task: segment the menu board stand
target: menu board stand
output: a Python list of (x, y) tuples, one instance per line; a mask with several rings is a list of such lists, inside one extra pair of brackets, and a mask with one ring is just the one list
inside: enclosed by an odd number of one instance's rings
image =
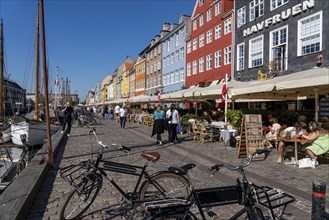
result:
[[(256, 149), (263, 148), (264, 148), (263, 143), (264, 135), (263, 137), (262, 128), (262, 119), (261, 115), (255, 114), (245, 114), (247, 115), (243, 115), (240, 140), (238, 150), (238, 157), (241, 158), (245, 158), (250, 154), (256, 151)], [(258, 155), (260, 154), (256, 154), (254, 158), (256, 160), (264, 159), (265, 155), (264, 154)]]

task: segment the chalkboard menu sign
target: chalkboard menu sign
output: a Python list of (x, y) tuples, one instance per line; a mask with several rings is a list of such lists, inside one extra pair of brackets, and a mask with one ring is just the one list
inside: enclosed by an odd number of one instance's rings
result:
[[(241, 137), (238, 152), (239, 150), (239, 157), (247, 157), (247, 155), (254, 152), (259, 148), (263, 148), (263, 141), (264, 137), (262, 131), (262, 119), (261, 115), (255, 114), (245, 114), (247, 115), (243, 115), (243, 117), (241, 129)], [(256, 154), (255, 159), (263, 159), (265, 155), (257, 155)]]

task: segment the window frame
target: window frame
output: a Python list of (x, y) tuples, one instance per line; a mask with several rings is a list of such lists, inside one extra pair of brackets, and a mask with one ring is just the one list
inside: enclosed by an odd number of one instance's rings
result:
[[(200, 73), (204, 72), (205, 69), (204, 66), (205, 61), (204, 63), (204, 57), (200, 57), (202, 58), (199, 58), (199, 73)], [(202, 65), (202, 69), (201, 67)]]
[(224, 35), (226, 35), (232, 32), (232, 19), (231, 17), (227, 19), (224, 21)]
[[(264, 5), (264, 0), (253, 0), (249, 3), (249, 21), (252, 21), (264, 15), (264, 9), (265, 11), (264, 7), (265, 3)], [(261, 9), (259, 8), (258, 11), (259, 14), (256, 18), (256, 13), (255, 9), (256, 7), (261, 7), (262, 5), (262, 14), (260, 14)], [(256, 6), (255, 2), (257, 1), (258, 3)], [(253, 11), (254, 11), (254, 15), (252, 16)], [(253, 9), (255, 10), (252, 10)]]
[[(245, 43), (243, 42), (237, 45), (237, 71), (239, 71), (244, 70), (245, 66)], [(240, 56), (240, 46), (243, 46), (243, 52), (242, 56)], [(242, 59), (242, 67), (240, 67), (240, 59)]]
[[(278, 0), (271, 0), (270, 5), (270, 11), (272, 11), (280, 7), (281, 7), (289, 2), (289, 0), (281, 0), (282, 4), (280, 5), (278, 5)], [(276, 2), (275, 6), (273, 8), (273, 2)]]
[[(208, 54), (206, 57), (206, 71), (207, 71), (211, 70), (213, 65), (212, 64), (212, 57), (213, 55), (212, 54)], [(209, 58), (210, 56), (210, 60)]]
[(197, 60), (193, 60), (192, 65), (192, 75), (196, 75), (198, 72), (198, 60), (196, 59)]
[(212, 19), (212, 8), (209, 8), (207, 11), (207, 22), (211, 21)]
[[(214, 57), (214, 62), (215, 60), (214, 64), (214, 68), (217, 68), (221, 67), (222, 57), (222, 51), (220, 50), (216, 51), (215, 50)], [(219, 53), (219, 57), (218, 55)]]
[(215, 16), (218, 16), (221, 12), (221, 1), (220, 1), (216, 3), (215, 6)]
[[(237, 26), (238, 28), (241, 27), (246, 24), (246, 6), (241, 7), (239, 10), (238, 8), (237, 15)], [(242, 24), (240, 21), (239, 23), (241, 16), (241, 12), (243, 12), (243, 20)]]
[[(262, 35), (264, 34), (260, 35), (254, 38), (250, 39), (248, 45), (249, 45), (248, 58), (248, 67), (251, 68), (255, 68), (261, 66), (265, 65), (264, 64), (264, 35)], [(252, 41), (254, 41), (260, 38), (261, 38), (262, 43), (262, 47), (260, 51), (261, 51), (262, 56), (262, 60), (261, 64), (254, 66), (252, 66), (252, 61), (254, 61), (250, 58), (252, 58)]]
[(199, 18), (199, 27), (203, 26), (204, 24), (204, 14), (201, 14)]
[(211, 29), (207, 31), (206, 42), (208, 44), (212, 42), (212, 29)]
[[(289, 56), (288, 49), (288, 43), (289, 41), (288, 36), (289, 34), (288, 25), (286, 25), (281, 27), (280, 27), (274, 30), (270, 31), (269, 36), (269, 61), (273, 61), (273, 56), (272, 49), (276, 47), (279, 47), (283, 45), (286, 45), (285, 57), (284, 64), (284, 70), (281, 71), (287, 70), (288, 64), (288, 54)], [(286, 29), (286, 39), (285, 43), (281, 43), (281, 37), (280, 33), (278, 38), (279, 44), (274, 46), (273, 45), (273, 33), (275, 32), (279, 32), (279, 34), (282, 29)]]
[[(215, 40), (221, 38), (222, 35), (221, 24), (219, 24), (215, 26)], [(217, 27), (219, 27), (218, 29), (217, 31)], [(219, 36), (217, 36), (218, 34), (219, 32)]]

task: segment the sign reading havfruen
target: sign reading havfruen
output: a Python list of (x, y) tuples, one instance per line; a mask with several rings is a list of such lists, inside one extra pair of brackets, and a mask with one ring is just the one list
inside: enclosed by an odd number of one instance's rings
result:
[(248, 28), (243, 31), (243, 36), (245, 37), (253, 34), (264, 29), (264, 27), (267, 28), (271, 25), (273, 25), (279, 23), (283, 20), (286, 20), (292, 16), (295, 16), (314, 7), (314, 0), (308, 0), (298, 4), (294, 6), (293, 7), (281, 12), (281, 14), (277, 14), (275, 15)]

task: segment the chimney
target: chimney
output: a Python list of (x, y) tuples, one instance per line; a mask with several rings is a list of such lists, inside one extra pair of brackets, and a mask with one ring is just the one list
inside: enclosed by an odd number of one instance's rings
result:
[(162, 30), (166, 30), (165, 31), (169, 30), (170, 26), (170, 23), (163, 23), (163, 27)]
[(155, 42), (158, 42), (160, 39), (160, 37), (161, 36), (157, 35), (155, 37)]
[(179, 20), (179, 24), (183, 23), (184, 22), (189, 19), (190, 19), (190, 16), (186, 15), (181, 15), (180, 19)]

